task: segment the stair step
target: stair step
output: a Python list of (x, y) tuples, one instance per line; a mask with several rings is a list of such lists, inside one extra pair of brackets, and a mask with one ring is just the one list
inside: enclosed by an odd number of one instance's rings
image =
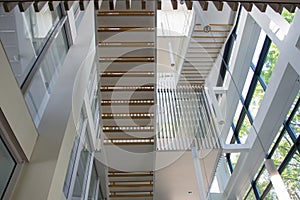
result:
[(148, 62), (122, 62), (102, 62), (100, 72), (111, 71), (121, 71), (119, 70), (126, 71), (132, 71), (130, 72), (139, 71), (146, 71), (153, 70), (154, 72), (154, 63)]
[(144, 56), (146, 57), (111, 57), (99, 58), (99, 61), (102, 62), (154, 62), (154, 57), (150, 57)]
[(154, 42), (99, 42), (98, 46), (102, 48), (105, 47), (154, 47)]
[(111, 85), (109, 86), (100, 86), (100, 91), (103, 92), (109, 92), (113, 91), (115, 92), (132, 91), (136, 91), (134, 92), (141, 91), (153, 91), (153, 93), (155, 89), (153, 85), (145, 86), (117, 86)]
[(152, 126), (103, 126), (103, 132), (152, 132), (154, 131), (154, 127)]
[(149, 119), (154, 117), (154, 113), (141, 113), (135, 112), (137, 113), (102, 113), (102, 119)]
[(109, 71), (105, 71), (100, 74), (102, 78), (103, 77), (152, 77), (154, 76), (154, 72), (152, 71), (145, 72), (135, 71), (134, 72), (122, 71), (117, 72), (115, 71), (113, 72)]
[(97, 14), (97, 16), (154, 16), (155, 12), (153, 11), (99, 11)]
[(131, 31), (154, 31), (154, 28), (152, 27), (137, 27), (131, 26), (133, 27), (98, 27), (97, 30), (99, 32), (114, 32)]

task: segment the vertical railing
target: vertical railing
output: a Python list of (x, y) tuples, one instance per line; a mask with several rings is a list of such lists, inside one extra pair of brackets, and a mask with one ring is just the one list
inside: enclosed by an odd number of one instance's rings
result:
[(191, 145), (195, 140), (195, 144), (198, 149), (212, 149), (220, 147), (217, 131), (207, 97), (203, 86), (195, 86), (185, 85), (177, 86), (173, 83), (165, 80), (157, 89), (158, 128), (157, 133), (157, 150), (191, 150)]

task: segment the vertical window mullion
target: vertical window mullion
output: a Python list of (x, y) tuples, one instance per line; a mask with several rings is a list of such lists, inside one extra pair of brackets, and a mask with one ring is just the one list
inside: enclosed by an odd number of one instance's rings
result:
[(258, 200), (260, 199), (260, 194), (256, 185), (256, 181), (253, 181), (252, 179), (251, 186), (253, 191), (255, 195), (255, 198)]
[(67, 200), (71, 200), (75, 184), (76, 178), (78, 176), (76, 176), (80, 159), (80, 153), (83, 148), (83, 142), (80, 141), (82, 141), (82, 137), (84, 137), (84, 133), (86, 132), (87, 124), (87, 119), (85, 119), (83, 124), (83, 128), (82, 128), (80, 133), (79, 136), (79, 144), (77, 149), (75, 162), (73, 171), (71, 177), (70, 188), (68, 192), (67, 199)]

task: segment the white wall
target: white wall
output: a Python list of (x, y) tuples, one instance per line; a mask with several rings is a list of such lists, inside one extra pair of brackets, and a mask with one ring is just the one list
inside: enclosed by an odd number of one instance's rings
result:
[(4, 50), (2, 44), (0, 44), (0, 61), (1, 59), (0, 68), (0, 106), (14, 134), (26, 156), (27, 159), (30, 160), (38, 135), (23, 97), (14, 75), (12, 71)]
[(33, 200), (48, 199), (61, 199), (64, 181), (67, 168), (76, 130), (75, 124), (77, 123), (84, 95), (87, 85), (89, 75), (92, 65), (94, 53), (95, 55), (94, 22), (94, 9), (91, 2), (87, 9), (78, 31), (78, 36), (75, 40), (74, 44), (70, 49), (66, 57), (59, 76), (53, 90), (39, 127), (39, 138), (34, 150), (31, 162), (25, 165), (16, 189), (13, 195), (13, 199), (29, 199)]

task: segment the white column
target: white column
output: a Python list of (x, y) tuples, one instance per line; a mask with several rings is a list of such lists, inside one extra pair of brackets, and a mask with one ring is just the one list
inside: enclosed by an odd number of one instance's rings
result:
[(191, 148), (192, 153), (193, 157), (194, 165), (196, 176), (197, 181), (198, 185), (199, 195), (199, 199), (203, 200), (207, 199), (206, 197), (204, 185), (203, 181), (203, 177), (201, 169), (199, 157), (198, 150), (197, 150), (195, 145), (195, 141), (194, 141)]

